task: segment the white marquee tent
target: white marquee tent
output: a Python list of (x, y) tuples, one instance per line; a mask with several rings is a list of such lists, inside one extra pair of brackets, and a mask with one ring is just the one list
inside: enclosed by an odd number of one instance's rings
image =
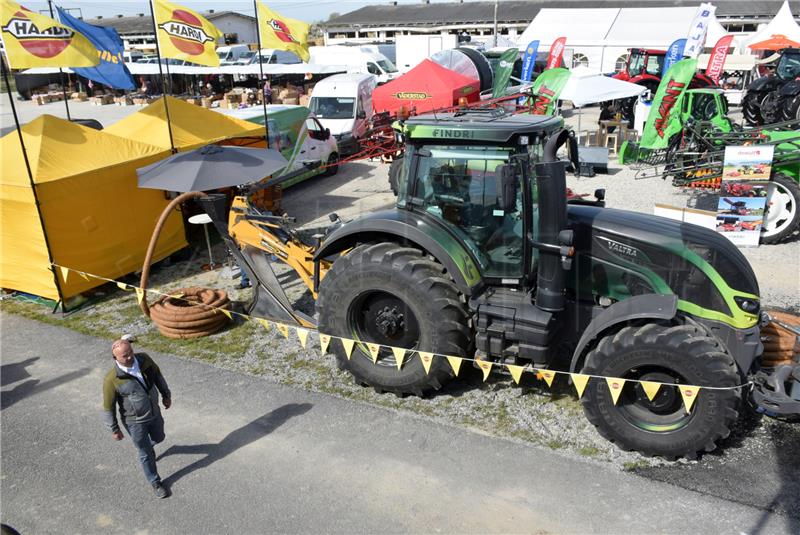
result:
[(774, 18), (768, 23), (747, 38), (742, 40), (740, 46), (740, 53), (750, 53), (749, 44), (756, 43), (767, 40), (776, 35), (782, 35), (793, 41), (800, 42), (800, 25), (795, 21), (790, 8), (788, 0), (786, 0)]

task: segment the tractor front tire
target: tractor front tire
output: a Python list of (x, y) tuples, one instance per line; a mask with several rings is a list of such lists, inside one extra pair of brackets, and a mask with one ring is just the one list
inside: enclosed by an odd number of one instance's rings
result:
[(783, 99), (782, 111), (783, 121), (789, 121), (800, 120), (800, 94), (791, 97), (787, 97)]
[[(662, 385), (651, 402), (639, 382), (626, 381), (615, 405), (605, 380), (591, 379), (582, 398), (585, 415), (602, 436), (625, 450), (635, 450), (649, 456), (661, 456), (672, 461), (680, 456), (695, 460), (699, 452), (715, 450), (718, 440), (729, 436), (731, 424), (737, 419), (741, 393), (735, 389), (713, 390), (701, 388), (690, 412), (686, 412), (678, 387)], [(638, 327), (627, 327), (603, 338), (587, 357), (582, 374), (674, 384), (721, 387), (732, 387), (740, 383), (734, 360), (716, 340), (700, 327), (691, 323), (675, 326), (653, 323)]]
[(800, 226), (800, 187), (797, 181), (790, 177), (781, 173), (775, 173), (772, 180), (767, 186), (766, 211), (763, 218), (760, 240), (762, 244), (772, 244), (779, 243), (792, 235)]
[(389, 167), (388, 178), (390, 188), (394, 195), (398, 197), (399, 191), (399, 176), (402, 170), (403, 160), (402, 158), (397, 158), (391, 162)]
[(742, 109), (744, 118), (749, 126), (757, 126), (763, 124), (763, 119), (760, 110), (760, 104), (763, 99), (763, 95), (761, 93), (753, 92), (747, 92), (744, 97), (742, 103)]
[[(461, 299), (458, 290), (441, 265), (425, 256), (420, 250), (391, 243), (362, 245), (338, 258), (321, 283), (317, 305), (320, 332), (356, 341), (349, 359), (340, 340), (332, 340), (329, 348), (335, 354), (340, 368), (350, 372), (357, 383), (372, 386), (376, 391), (422, 396), (437, 389), (454, 376), (448, 360), (440, 356), (433, 358), (427, 374), (417, 350), (441, 355), (471, 357), (473, 344), (467, 308)], [(401, 347), (407, 349), (402, 367), (398, 370), (393, 352), (387, 347)], [(374, 364), (367, 346), (367, 342), (383, 345)]]

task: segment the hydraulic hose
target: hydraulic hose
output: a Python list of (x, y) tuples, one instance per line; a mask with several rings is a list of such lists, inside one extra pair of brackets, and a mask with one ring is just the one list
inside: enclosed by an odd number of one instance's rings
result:
[[(216, 309), (230, 309), (230, 301), (225, 291), (205, 288), (194, 287), (176, 290), (174, 296), (163, 296), (154, 302), (152, 306), (148, 305), (146, 290), (139, 305), (144, 315), (152, 319), (164, 336), (171, 338), (194, 338), (214, 333), (227, 324), (228, 316)], [(182, 202), (206, 196), (203, 192), (192, 191), (181, 194), (170, 202), (163, 211), (153, 231), (143, 264), (140, 286), (143, 290), (147, 289), (152, 258), (162, 230), (173, 210)]]

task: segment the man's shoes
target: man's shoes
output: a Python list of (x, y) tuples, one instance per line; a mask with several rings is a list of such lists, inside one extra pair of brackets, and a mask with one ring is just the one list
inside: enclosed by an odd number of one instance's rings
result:
[(170, 492), (166, 489), (160, 481), (152, 484), (156, 497), (162, 499), (168, 497)]

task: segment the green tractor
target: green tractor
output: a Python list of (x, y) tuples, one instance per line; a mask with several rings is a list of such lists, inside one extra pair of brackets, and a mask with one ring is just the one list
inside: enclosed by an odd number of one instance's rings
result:
[[(745, 257), (723, 235), (700, 227), (650, 215), (606, 208), (602, 189), (595, 192), (596, 200), (566, 200), (565, 171), (570, 162), (557, 159), (558, 150), (568, 144), (571, 159), (578, 150), (573, 136), (563, 128), (562, 118), (530, 115), (505, 115), (495, 110), (466, 111), (414, 117), (395, 126), (407, 147), (397, 179), (397, 207), (347, 222), (330, 232), (315, 252), (316, 261), (334, 261), (320, 282), (317, 304), (319, 332), (356, 340), (352, 355), (339, 343), (329, 345), (339, 364), (360, 383), (379, 391), (422, 396), (441, 387), (455, 375), (445, 358), (433, 359), (428, 370), (419, 357), (406, 360), (399, 368), (391, 347), (502, 363), (629, 379), (615, 404), (604, 381), (590, 381), (581, 400), (586, 415), (602, 435), (624, 448), (669, 458), (692, 457), (712, 449), (729, 434), (746, 391), (736, 387), (756, 380), (760, 405), (777, 414), (800, 414), (800, 403), (787, 396), (785, 388), (800, 380), (800, 367), (794, 366), (776, 380), (776, 370), (760, 368), (761, 345), (759, 323), (762, 318), (757, 280)], [(638, 381), (717, 387), (702, 390), (691, 412), (685, 410), (678, 388), (664, 388), (651, 400)], [(375, 361), (369, 343), (382, 346)]]
[(640, 169), (639, 178), (650, 176), (651, 172), (666, 178), (670, 176), (677, 187), (720, 187), (725, 146), (754, 144), (774, 146), (772, 176), (767, 189), (767, 210), (761, 232), (761, 242), (767, 244), (779, 243), (791, 237), (800, 227), (800, 121), (794, 120), (773, 124), (767, 129), (760, 128), (742, 129), (728, 117), (727, 103), (721, 88), (686, 89), (678, 99), (663, 131), (668, 142), (665, 150), (625, 141), (620, 151), (619, 160), (622, 164), (638, 163), (651, 164), (651, 168)]

